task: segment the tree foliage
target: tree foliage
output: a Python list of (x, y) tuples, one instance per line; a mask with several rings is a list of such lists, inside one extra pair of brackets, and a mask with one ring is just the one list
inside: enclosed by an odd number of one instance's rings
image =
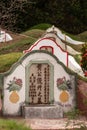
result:
[(64, 30), (68, 32), (76, 34), (81, 32), (87, 30), (87, 1), (79, 0), (42, 0), (0, 0), (0, 19), (1, 27), (3, 27), (10, 30), (18, 32), (18, 31), (22, 31), (25, 30), (33, 25), (40, 23), (48, 23), (53, 24), (58, 27), (59, 27)]

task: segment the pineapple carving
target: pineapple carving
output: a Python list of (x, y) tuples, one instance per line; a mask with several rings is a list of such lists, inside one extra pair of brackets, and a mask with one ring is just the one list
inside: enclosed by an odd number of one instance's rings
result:
[(17, 91), (21, 91), (20, 90), (22, 86), (22, 80), (20, 79), (16, 79), (18, 78), (14, 77), (13, 80), (9, 81), (8, 85), (7, 90), (9, 90), (10, 93), (11, 91), (10, 97), (9, 95), (9, 100), (13, 103), (17, 103), (19, 100), (19, 96)]

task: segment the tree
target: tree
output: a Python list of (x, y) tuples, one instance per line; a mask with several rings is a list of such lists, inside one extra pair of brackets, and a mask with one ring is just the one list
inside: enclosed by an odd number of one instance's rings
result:
[(33, 3), (27, 0), (6, 0), (8, 1), (2, 0), (4, 1), (0, 1), (0, 19), (1, 27), (4, 28), (5, 28), (12, 31), (19, 32), (25, 30), (29, 25), (30, 23), (30, 27), (31, 26), (34, 20), (32, 20), (32, 18), (34, 14), (34, 10), (32, 5)]
[(48, 23), (53, 24), (58, 27), (59, 27), (64, 30), (70, 33), (76, 34), (81, 32), (87, 30), (87, 1), (79, 0), (0, 0), (0, 26), (4, 28), (8, 29), (12, 31), (18, 32), (19, 31), (23, 31), (36, 24), (43, 23)]

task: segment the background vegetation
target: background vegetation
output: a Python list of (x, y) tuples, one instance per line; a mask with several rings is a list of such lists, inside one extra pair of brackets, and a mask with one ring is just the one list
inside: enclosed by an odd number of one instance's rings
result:
[(76, 34), (84, 31), (87, 30), (87, 1), (85, 0), (1, 0), (0, 3), (0, 19), (1, 27), (16, 32), (21, 32), (29, 28), (34, 25), (41, 23), (48, 23), (53, 24), (58, 27), (70, 33), (72, 33)]

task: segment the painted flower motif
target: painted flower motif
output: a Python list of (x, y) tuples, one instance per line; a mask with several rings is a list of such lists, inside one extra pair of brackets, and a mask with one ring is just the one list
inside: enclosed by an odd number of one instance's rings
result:
[(6, 88), (10, 91), (19, 91), (21, 89), (22, 85), (22, 79), (18, 79), (15, 77), (14, 76), (13, 80), (9, 81), (8, 86), (10, 86)]
[(62, 78), (58, 78), (57, 81), (57, 85), (58, 89), (63, 90), (67, 90), (72, 89), (70, 80), (66, 80), (66, 78), (64, 77)]
[(22, 87), (22, 80), (20, 79), (16, 79), (15, 83), (21, 87)]
[(57, 81), (57, 86), (58, 86), (64, 83), (65, 79), (65, 77), (61, 78), (58, 78)]

